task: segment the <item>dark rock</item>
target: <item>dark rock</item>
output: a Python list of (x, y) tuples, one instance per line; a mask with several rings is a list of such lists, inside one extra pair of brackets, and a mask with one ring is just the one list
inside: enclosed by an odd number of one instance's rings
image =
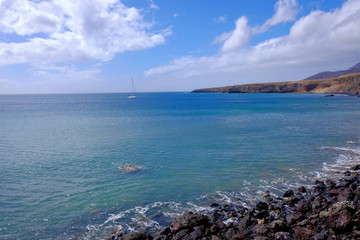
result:
[(323, 192), (325, 190), (326, 186), (324, 182), (320, 181), (316, 181), (315, 183), (314, 190), (317, 192)]
[(201, 236), (202, 238), (204, 232), (197, 230), (196, 231), (194, 227), (194, 231), (190, 233), (189, 237), (191, 238), (189, 239), (201, 239)]
[(254, 234), (258, 234), (262, 235), (267, 233), (269, 232), (269, 228), (266, 225), (262, 224), (258, 224), (256, 225), (251, 229)]
[(278, 232), (274, 234), (274, 239), (277, 240), (291, 240), (292, 238), (291, 239), (291, 234), (288, 232)]
[(310, 208), (307, 202), (306, 201), (302, 201), (297, 204), (296, 205), (296, 210), (303, 213), (307, 213), (310, 209)]
[(255, 235), (254, 240), (269, 240), (269, 238), (265, 236), (256, 236)]
[(220, 219), (225, 216), (224, 213), (217, 211), (219, 210), (214, 210), (214, 211), (210, 219), (212, 222), (216, 222)]
[(244, 218), (240, 220), (238, 227), (240, 231), (243, 231), (248, 228), (252, 226), (252, 225), (256, 222), (252, 220), (251, 217), (248, 216), (244, 217)]
[(199, 235), (203, 235), (205, 232), (205, 226), (201, 226), (203, 225), (194, 227), (194, 231), (198, 233)]
[(219, 220), (215, 223), (219, 228), (224, 229), (226, 227), (224, 223), (222, 222), (224, 221)]
[(338, 197), (338, 201), (352, 201), (354, 197), (354, 195), (350, 189), (348, 188), (347, 188), (342, 191), (340, 193)]
[(330, 188), (334, 188), (336, 185), (336, 183), (332, 180), (329, 179), (325, 181), (326, 187)]
[(301, 200), (296, 196), (294, 195), (290, 196), (286, 201), (286, 203), (290, 205), (291, 206), (292, 206)]
[(305, 187), (303, 186), (302, 186), (298, 188), (298, 191), (302, 193), (306, 193), (307, 191)]
[(187, 234), (187, 230), (182, 230), (178, 232), (173, 238), (175, 240), (179, 240), (186, 236)]
[(210, 232), (214, 234), (218, 234), (216, 233), (220, 232), (220, 230), (219, 226), (215, 225), (212, 225), (210, 228)]
[(217, 203), (212, 203), (210, 206), (210, 207), (215, 208), (219, 206), (219, 204)]
[(209, 219), (207, 216), (197, 213), (193, 214), (189, 214), (180, 216), (173, 224), (172, 229), (173, 231), (177, 231), (182, 229), (185, 228), (192, 228), (196, 226), (204, 225), (208, 225), (209, 223)]
[(360, 170), (360, 165), (357, 165), (351, 168), (353, 170)]
[(288, 226), (286, 225), (284, 221), (280, 220), (276, 220), (272, 221), (269, 225), (269, 227), (272, 232), (286, 231), (288, 230)]
[(132, 232), (130, 233), (126, 235), (125, 235), (123, 239), (126, 240), (152, 240), (153, 238), (148, 233), (144, 232)]
[(259, 212), (254, 214), (255, 217), (259, 219), (265, 218), (269, 213), (268, 210), (263, 210), (259, 211)]
[(294, 239), (310, 239), (310, 237), (316, 234), (316, 232), (310, 229), (303, 227), (295, 227), (293, 230), (294, 233), (293, 238)]
[(335, 196), (339, 195), (339, 191), (334, 189), (333, 188), (330, 192), (329, 190), (329, 195), (331, 196)]
[(318, 233), (314, 235), (313, 239), (316, 240), (325, 240), (326, 239), (326, 235), (325, 235), (321, 233)]
[(344, 210), (338, 213), (331, 214), (328, 219), (327, 222), (329, 226), (334, 232), (339, 233), (343, 231), (344, 231), (350, 227), (351, 219), (351, 214), (346, 210)]
[(256, 210), (260, 211), (263, 210), (268, 210), (268, 204), (264, 202), (260, 202), (256, 204)]
[(172, 230), (168, 227), (167, 227), (159, 233), (162, 235), (166, 235), (170, 233), (171, 231)]
[(232, 236), (231, 239), (232, 240), (241, 240), (245, 239), (245, 235), (243, 233), (239, 233), (237, 234)]
[(227, 239), (231, 239), (233, 235), (234, 236), (236, 235), (240, 232), (238, 230), (234, 228), (231, 228), (227, 230), (225, 234), (225, 238)]
[(283, 197), (289, 197), (293, 195), (294, 195), (294, 194), (293, 190), (290, 189), (286, 191), (283, 195)]

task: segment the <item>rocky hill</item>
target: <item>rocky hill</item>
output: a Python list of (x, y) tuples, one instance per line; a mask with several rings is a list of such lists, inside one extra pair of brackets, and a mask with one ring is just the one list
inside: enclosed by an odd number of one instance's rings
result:
[(199, 89), (192, 91), (194, 93), (238, 93), (317, 93), (340, 94), (345, 94), (356, 95), (360, 96), (360, 73), (356, 73), (352, 74), (343, 75), (338, 77), (326, 79), (310, 80), (306, 80), (286, 82), (262, 83), (254, 84), (250, 84), (230, 86), (222, 87)]
[(306, 80), (324, 79), (333, 78), (343, 75), (356, 73), (360, 73), (360, 62), (352, 67), (346, 70), (336, 71), (327, 71), (316, 74), (305, 79)]

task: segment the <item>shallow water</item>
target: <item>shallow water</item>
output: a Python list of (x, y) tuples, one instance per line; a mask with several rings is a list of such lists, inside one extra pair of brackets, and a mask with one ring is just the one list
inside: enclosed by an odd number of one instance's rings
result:
[[(287, 188), (309, 183), (315, 178), (324, 178), (343, 168), (359, 162), (360, 144), (360, 98), (340, 95), (330, 98), (315, 94), (201, 94), (179, 93), (142, 93), (135, 99), (127, 99), (127, 94), (31, 95), (4, 95), (0, 97), (0, 239), (32, 238), (69, 239), (102, 239), (115, 229), (134, 230), (160, 228), (178, 214), (192, 210), (207, 211), (209, 203), (235, 201), (249, 204), (267, 189), (278, 195)], [(140, 171), (125, 172), (118, 169), (127, 164), (140, 167)]]

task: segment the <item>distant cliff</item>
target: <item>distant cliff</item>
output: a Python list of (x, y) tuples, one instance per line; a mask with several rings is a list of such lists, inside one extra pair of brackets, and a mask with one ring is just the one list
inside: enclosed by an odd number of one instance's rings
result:
[(250, 84), (230, 86), (222, 87), (198, 89), (191, 92), (198, 93), (210, 93), (214, 92), (221, 93), (317, 93), (340, 94), (345, 94), (356, 95), (360, 96), (360, 73), (351, 74), (343, 75), (338, 77), (326, 79), (312, 80), (306, 80), (287, 82), (264, 83), (254, 84)]

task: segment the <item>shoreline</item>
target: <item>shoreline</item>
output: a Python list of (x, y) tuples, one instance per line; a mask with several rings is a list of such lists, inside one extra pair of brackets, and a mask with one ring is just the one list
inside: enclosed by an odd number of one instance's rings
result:
[(290, 189), (285, 192), (282, 197), (277, 197), (265, 192), (261, 200), (256, 202), (255, 207), (251, 208), (240, 204), (230, 204), (220, 205), (216, 203), (211, 203), (212, 211), (209, 215), (190, 212), (180, 216), (169, 226), (151, 235), (145, 232), (130, 232), (125, 235), (122, 231), (112, 233), (108, 239), (124, 240), (147, 239), (163, 240), (168, 239), (210, 239), (214, 240), (221, 239), (256, 239), (260, 240), (271, 239), (355, 239), (360, 239), (360, 165), (356, 165), (349, 170), (344, 171), (341, 178), (335, 175), (330, 179), (323, 181), (316, 180), (311, 187), (307, 189), (302, 186), (297, 189)]

